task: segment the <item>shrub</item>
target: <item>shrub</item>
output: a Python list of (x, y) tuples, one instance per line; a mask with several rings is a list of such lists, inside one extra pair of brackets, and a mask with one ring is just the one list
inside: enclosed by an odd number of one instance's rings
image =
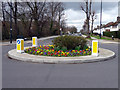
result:
[(65, 52), (67, 49), (67, 47), (62, 47), (61, 50)]
[(108, 37), (112, 37), (113, 34), (114, 38), (119, 38), (120, 40), (120, 31), (114, 31), (110, 32), (106, 31), (107, 32), (103, 32), (103, 35)]
[(81, 46), (77, 46), (76, 45), (75, 50), (80, 50), (81, 48)]
[(53, 42), (55, 46), (62, 48), (62, 47), (66, 47), (68, 49), (75, 49), (76, 46), (80, 46), (81, 49), (83, 49), (86, 44), (87, 40), (83, 37), (77, 36), (72, 36), (64, 35), (66, 36), (61, 36), (54, 39)]

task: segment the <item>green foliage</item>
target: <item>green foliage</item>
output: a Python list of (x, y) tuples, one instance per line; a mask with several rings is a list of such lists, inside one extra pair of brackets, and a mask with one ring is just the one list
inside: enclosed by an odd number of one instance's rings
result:
[(61, 50), (65, 52), (67, 49), (67, 47), (62, 47)]
[(66, 47), (68, 49), (75, 49), (76, 46), (81, 46), (81, 49), (83, 49), (86, 44), (87, 40), (83, 37), (77, 36), (72, 36), (64, 35), (66, 36), (61, 36), (54, 39), (53, 42), (55, 46), (64, 47)]
[(76, 45), (75, 50), (80, 50), (81, 48), (81, 46), (77, 46)]
[(88, 47), (86, 44), (83, 48), (83, 50), (86, 50)]
[(56, 51), (59, 51), (60, 49), (60, 47), (54, 47), (55, 52)]
[(110, 32), (106, 31), (108, 32), (103, 32), (103, 35), (108, 37), (112, 37), (113, 34), (114, 38), (119, 38), (120, 40), (120, 31), (114, 31)]

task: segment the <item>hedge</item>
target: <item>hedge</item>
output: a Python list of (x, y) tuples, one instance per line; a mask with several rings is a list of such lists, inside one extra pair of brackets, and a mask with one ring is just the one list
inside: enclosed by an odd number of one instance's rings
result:
[(107, 32), (103, 32), (103, 36), (112, 37), (113, 34), (114, 38), (119, 38), (120, 40), (120, 31), (111, 31), (113, 32), (105, 31)]

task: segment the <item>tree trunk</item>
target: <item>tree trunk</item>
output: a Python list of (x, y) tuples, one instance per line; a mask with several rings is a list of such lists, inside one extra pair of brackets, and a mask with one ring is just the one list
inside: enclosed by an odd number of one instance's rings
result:
[(92, 20), (91, 27), (91, 31), (93, 35), (93, 24), (94, 20)]
[(2, 27), (3, 27), (3, 39), (2, 37), (3, 41), (6, 37), (5, 38), (4, 36), (6, 36), (6, 30), (5, 19), (4, 6), (3, 1), (2, 3), (2, 8), (3, 18)]
[(17, 33), (17, 37), (19, 35), (19, 31), (17, 25), (17, 2), (15, 2), (15, 12), (14, 16), (15, 24), (15, 30)]
[(51, 36), (53, 33), (53, 29), (52, 31), (53, 25), (53, 21), (51, 19), (50, 28)]
[(31, 37), (32, 35), (31, 34), (31, 30), (30, 32), (31, 28), (30, 30), (32, 22), (33, 19), (31, 17), (30, 23), (28, 29), (28, 36)]

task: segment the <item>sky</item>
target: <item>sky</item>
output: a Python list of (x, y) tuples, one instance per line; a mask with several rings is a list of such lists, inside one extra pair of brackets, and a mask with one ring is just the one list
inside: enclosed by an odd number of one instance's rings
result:
[[(79, 31), (81, 30), (84, 23), (86, 16), (85, 18), (85, 14), (80, 8), (81, 4), (82, 5), (84, 6), (84, 2), (64, 2), (65, 10), (65, 16), (64, 16), (66, 20), (66, 24), (69, 26), (75, 26), (78, 30)], [(110, 22), (115, 22), (117, 20), (118, 12), (118, 2), (103, 2), (102, 5), (103, 9), (101, 10), (103, 10), (102, 15), (102, 24), (106, 24)], [(96, 12), (97, 18), (94, 23), (94, 27), (97, 27), (95, 26), (99, 25), (100, 21), (100, 2), (93, 2), (92, 9), (93, 10)]]

